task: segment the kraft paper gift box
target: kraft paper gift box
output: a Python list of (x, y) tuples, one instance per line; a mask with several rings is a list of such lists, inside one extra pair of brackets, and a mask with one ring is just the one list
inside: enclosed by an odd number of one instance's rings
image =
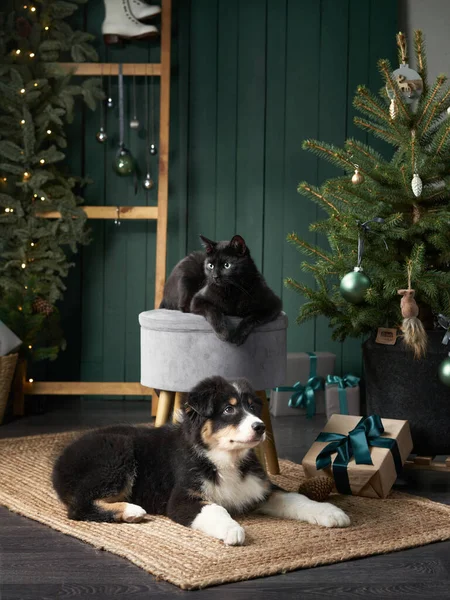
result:
[(328, 375), (326, 379), (325, 390), (325, 406), (327, 419), (330, 419), (333, 414), (356, 415), (360, 415), (360, 391), (359, 384), (360, 378), (349, 374), (342, 377), (335, 375)]
[(309, 478), (324, 474), (334, 478), (337, 492), (374, 498), (385, 498), (389, 493), (402, 467), (413, 447), (408, 421), (381, 418), (376, 415), (365, 417), (334, 414), (330, 419), (304, 458), (302, 463), (306, 476)]
[(0, 356), (4, 356), (8, 354), (17, 350), (23, 342), (0, 320)]
[[(294, 386), (298, 381), (305, 387), (313, 374), (325, 381), (327, 374), (332, 374), (334, 370), (336, 354), (328, 352), (318, 352), (312, 353), (301, 352), (297, 353), (288, 353), (286, 379), (284, 387)], [(306, 415), (306, 408), (291, 408), (289, 405), (289, 400), (295, 391), (281, 391), (271, 390), (270, 399), (270, 411), (273, 416), (302, 415)], [(314, 394), (316, 414), (325, 414), (325, 397), (323, 389), (318, 389)]]

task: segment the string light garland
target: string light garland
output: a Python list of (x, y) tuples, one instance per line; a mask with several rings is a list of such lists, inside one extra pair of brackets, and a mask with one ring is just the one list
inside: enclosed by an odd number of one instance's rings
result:
[(18, 49), (15, 51), (16, 55), (20, 55), (21, 51), (22, 50)]
[(26, 268), (26, 264), (24, 263), (22, 263), (21, 266), (22, 269), (25, 269)]
[(36, 6), (35, 8), (34, 6), (30, 8), (31, 12), (35, 12), (36, 10)]
[(41, 158), (43, 159), (40, 159), (39, 163), (40, 161), (40, 164), (44, 164), (45, 163), (45, 159)]
[(29, 56), (30, 58), (34, 58), (35, 57), (35, 53), (34, 52), (30, 52)]
[(21, 88), (20, 91), (21, 94), (24, 94), (26, 90), (24, 89), (26, 88)]
[(49, 128), (46, 132), (49, 136), (52, 132)]
[(20, 122), (21, 125), (24, 125), (25, 124), (25, 120), (23, 118)]

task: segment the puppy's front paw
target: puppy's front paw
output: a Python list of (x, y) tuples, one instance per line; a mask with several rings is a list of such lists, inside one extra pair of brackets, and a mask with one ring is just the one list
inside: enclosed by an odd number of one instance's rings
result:
[(342, 528), (350, 526), (350, 519), (344, 511), (337, 507), (329, 503), (318, 503), (313, 512), (312, 510), (308, 522), (331, 528), (336, 527)]
[(225, 544), (230, 546), (243, 545), (245, 540), (245, 530), (235, 521), (234, 525), (230, 525), (224, 534), (222, 539)]
[(135, 504), (127, 503), (127, 504), (122, 514), (122, 519), (124, 522), (133, 523), (140, 522), (144, 517), (147, 513), (143, 508)]

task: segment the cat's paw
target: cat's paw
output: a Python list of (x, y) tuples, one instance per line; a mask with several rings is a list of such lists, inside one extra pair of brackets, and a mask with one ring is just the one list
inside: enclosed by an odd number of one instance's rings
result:
[(230, 342), (232, 343), (236, 345), (236, 346), (240, 346), (245, 343), (247, 339), (249, 334), (246, 332), (244, 332), (237, 330), (231, 335)]
[(216, 336), (222, 341), (226, 342), (230, 342), (231, 340), (231, 332), (225, 329), (223, 330), (215, 330)]

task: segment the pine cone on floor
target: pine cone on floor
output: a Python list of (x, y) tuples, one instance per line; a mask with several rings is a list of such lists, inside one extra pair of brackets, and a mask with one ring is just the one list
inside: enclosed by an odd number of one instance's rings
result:
[(44, 314), (48, 316), (54, 311), (54, 307), (46, 300), (42, 298), (38, 297), (34, 300), (33, 305), (33, 310), (35, 313), (39, 313)]
[(317, 476), (303, 482), (299, 487), (298, 493), (302, 494), (312, 500), (321, 502), (327, 499), (334, 487), (334, 480), (327, 476)]

